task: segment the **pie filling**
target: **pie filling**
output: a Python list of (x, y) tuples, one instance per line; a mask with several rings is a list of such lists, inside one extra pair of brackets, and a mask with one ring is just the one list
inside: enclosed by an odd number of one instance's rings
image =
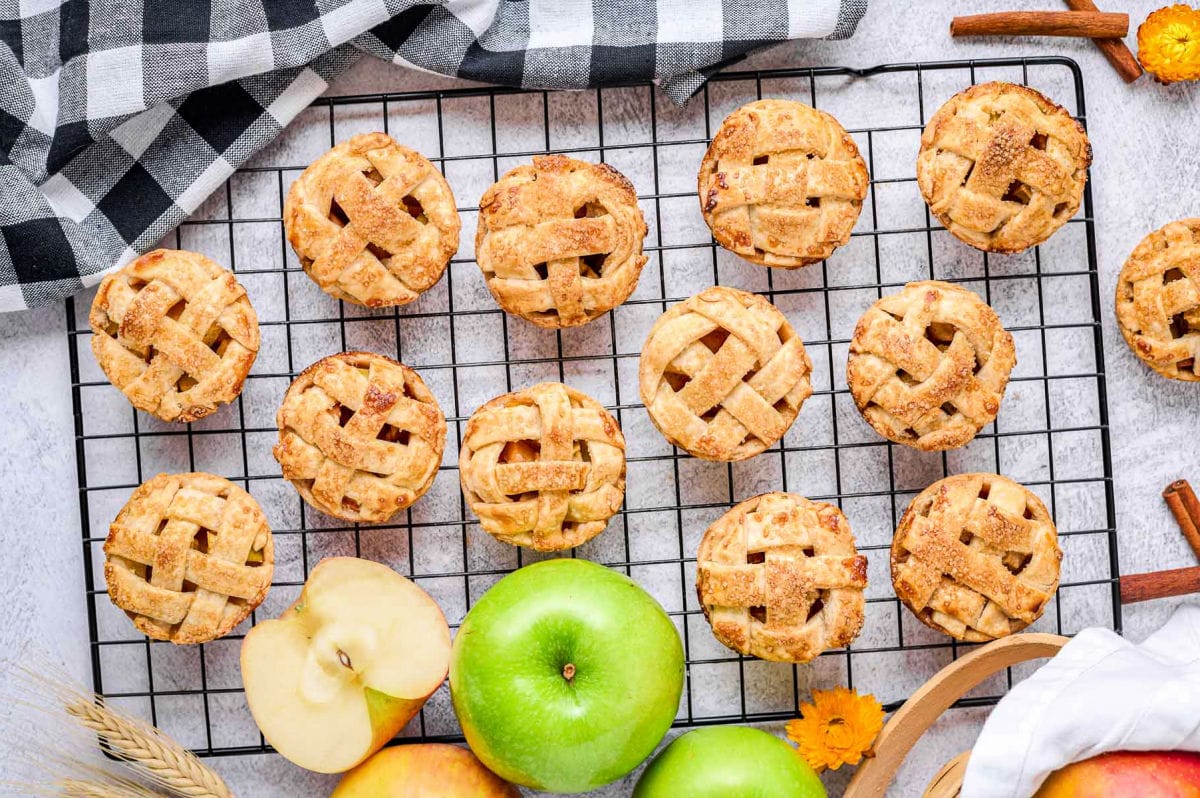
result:
[(716, 354), (729, 336), (729, 331), (723, 328), (717, 328), (700, 339), (700, 342), (706, 346), (712, 353)]
[(335, 198), (331, 202), (328, 218), (332, 221), (339, 227), (344, 227), (350, 223), (349, 218)]
[(594, 201), (590, 201), (577, 207), (574, 211), (574, 218), (597, 218), (610, 215), (604, 205)]
[(393, 253), (379, 246), (372, 242), (368, 242), (366, 249), (377, 259), (382, 262), (387, 260), (392, 257)]
[(376, 436), (378, 440), (396, 443), (403, 445), (408, 445), (411, 436), (409, 431), (392, 425), (385, 423)]
[(384, 181), (384, 177), (377, 169), (372, 166), (361, 173), (371, 182), (373, 186), (377, 186)]
[(925, 338), (935, 345), (941, 351), (946, 351), (952, 342), (957, 329), (953, 324), (938, 322), (932, 322), (926, 327), (925, 334)]
[(1015, 179), (1009, 186), (1006, 192), (1002, 198), (1003, 201), (1014, 201), (1023, 204), (1028, 204), (1032, 197), (1032, 192), (1029, 186)]
[(408, 214), (419, 222), (424, 223), (428, 222), (428, 218), (422, 205), (413, 195), (406, 195), (402, 201), (404, 209)]
[(596, 279), (603, 277), (603, 268), (609, 253), (595, 253), (581, 257), (579, 261), (580, 276)]
[(664, 371), (663, 377), (674, 392), (678, 393), (690, 382), (691, 378), (686, 374), (680, 371)]
[[(498, 458), (498, 463), (502, 464), (513, 463), (536, 462), (540, 456), (541, 446), (539, 441), (529, 439), (506, 442)], [(515, 494), (509, 494), (514, 501), (518, 502), (536, 499), (540, 493), (536, 490)]]

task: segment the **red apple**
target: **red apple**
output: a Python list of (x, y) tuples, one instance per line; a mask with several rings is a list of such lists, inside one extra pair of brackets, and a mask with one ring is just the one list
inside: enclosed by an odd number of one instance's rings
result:
[(1034, 798), (1200, 798), (1200, 753), (1179, 751), (1151, 752), (1120, 751), (1107, 753), (1072, 764), (1051, 774), (1036, 794)]
[(334, 790), (330, 798), (521, 798), (518, 789), (490, 771), (467, 749), (449, 744), (412, 744), (383, 749), (347, 773)]

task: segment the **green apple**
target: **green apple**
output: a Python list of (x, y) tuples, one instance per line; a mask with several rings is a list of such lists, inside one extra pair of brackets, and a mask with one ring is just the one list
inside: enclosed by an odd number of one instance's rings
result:
[(728, 726), (697, 729), (680, 736), (660, 752), (643, 773), (633, 792), (633, 798), (729, 798), (826, 798), (826, 792), (818, 776), (790, 745), (769, 733), (749, 727)]
[(656, 601), (626, 576), (585, 560), (557, 559), (535, 563), (506, 576), (485, 593), (465, 617), (453, 644), (449, 677), (453, 704), (468, 744), (485, 765), (511, 783), (553, 792), (582, 792), (625, 776), (653, 751), (671, 725), (678, 710), (684, 675), (684, 652), (676, 628)]

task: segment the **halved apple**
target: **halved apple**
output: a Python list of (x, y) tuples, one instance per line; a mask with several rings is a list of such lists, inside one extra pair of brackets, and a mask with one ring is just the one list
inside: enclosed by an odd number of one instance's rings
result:
[(280, 618), (256, 624), (244, 639), (241, 651), (242, 678), (250, 711), (268, 743), (293, 763), (316, 772), (337, 773), (354, 767), (389, 741), (418, 711), (447, 676), (451, 647), (450, 633), (444, 615), (433, 599), (417, 585), (385, 565), (357, 558), (339, 557), (323, 559), (311, 572), (299, 598)]

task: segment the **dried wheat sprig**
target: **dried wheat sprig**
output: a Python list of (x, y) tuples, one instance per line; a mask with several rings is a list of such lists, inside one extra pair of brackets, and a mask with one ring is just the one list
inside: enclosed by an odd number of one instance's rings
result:
[[(0, 794), (57, 798), (77, 796), (81, 798), (164, 798), (164, 794), (157, 792), (111, 768), (98, 756), (94, 736), (89, 734), (91, 752), (73, 752), (56, 746), (61, 740), (43, 740), (29, 739), (30, 747), (23, 759), (25, 766), (22, 770), (25, 777), (37, 781), (0, 780)], [(90, 762), (87, 758), (88, 753), (93, 753), (95, 760)], [(42, 736), (35, 732), (33, 738)]]
[(102, 699), (78, 695), (63, 702), (65, 710), (83, 726), (97, 734), (107, 750), (158, 784), (178, 794), (192, 798), (234, 798), (232, 794), (220, 777), (200, 762), (198, 758), (150, 724), (127, 716), (108, 707)]
[[(40, 730), (33, 735), (45, 738), (40, 745), (25, 735), (31, 756), (29, 763), (49, 779), (36, 790), (42, 794), (58, 795), (67, 794), (65, 784), (70, 783), (74, 790), (108, 789), (121, 798), (163, 798), (159, 790), (191, 798), (235, 798), (221, 778), (196, 757), (150, 723), (127, 715), (107, 705), (102, 697), (76, 686), (74, 680), (60, 667), (49, 661), (29, 663), (14, 668), (23, 677), (14, 681), (15, 692), (5, 698), (8, 703), (23, 706), (52, 721), (63, 718), (63, 711), (74, 722), (71, 727), (76, 733), (70, 735), (52, 734), (49, 727), (34, 720), (31, 730)], [(120, 775), (107, 763), (102, 767), (90, 764), (85, 759), (98, 756), (102, 750), (115, 756), (127, 768), (127, 775)], [(142, 778), (150, 787), (134, 780), (130, 776)], [(73, 754), (69, 750), (70, 746), (79, 748)]]
[(88, 762), (72, 762), (66, 754), (50, 752), (39, 761), (50, 772), (63, 772), (65, 768), (72, 767), (74, 775), (60, 778), (54, 783), (43, 782), (39, 783), (0, 782), (0, 787), (10, 788), (17, 794), (28, 796), (43, 796), (47, 798), (163, 798), (163, 795), (148, 788), (142, 784)]
[(60, 780), (58, 784), (58, 794), (66, 798), (162, 798), (159, 794), (132, 782), (124, 783), (91, 781), (69, 778)]

